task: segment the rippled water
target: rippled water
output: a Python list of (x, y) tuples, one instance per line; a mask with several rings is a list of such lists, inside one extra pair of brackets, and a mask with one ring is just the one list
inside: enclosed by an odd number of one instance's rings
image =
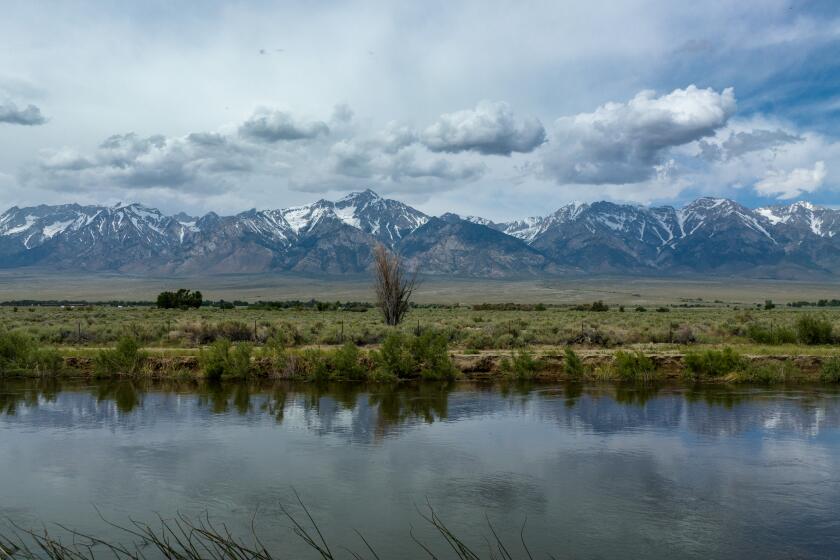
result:
[(293, 487), (301, 495), (332, 542), (362, 549), (353, 529), (360, 530), (384, 557), (422, 558), (421, 550), (408, 539), (410, 525), (424, 538), (435, 540), (415, 509), (429, 502), (454, 530), (479, 547), (488, 533), (484, 515), (507, 537), (516, 542), (522, 522), (532, 550), (565, 558), (625, 558), (840, 557), (840, 394), (832, 388), (713, 388), (696, 391), (667, 386), (657, 390), (599, 386), (478, 387), (467, 385), (424, 385), (399, 388), (229, 385), (221, 386), (0, 382), (0, 516), (29, 527), (55, 521), (107, 536), (116, 532), (98, 517), (95, 508), (114, 521), (206, 512), (245, 536), (255, 510), (258, 530), (266, 543), (300, 557), (303, 549), (280, 512), (279, 504), (293, 504)]

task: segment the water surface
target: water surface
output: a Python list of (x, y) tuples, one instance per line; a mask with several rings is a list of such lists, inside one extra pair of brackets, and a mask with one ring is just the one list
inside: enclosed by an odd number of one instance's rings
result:
[(296, 488), (332, 542), (363, 550), (354, 528), (364, 533), (383, 557), (424, 558), (408, 536), (409, 526), (429, 541), (436, 541), (415, 510), (431, 504), (452, 529), (480, 548), (487, 534), (485, 515), (507, 537), (516, 541), (523, 521), (530, 547), (542, 557), (549, 551), (561, 558), (623, 558), (840, 557), (840, 395), (835, 388), (636, 388), (605, 386), (481, 386), (437, 384), (395, 388), (275, 384), (206, 386), (169, 384), (20, 382), (0, 382), (0, 516), (26, 526), (57, 522), (106, 536), (117, 535), (95, 512), (117, 521), (206, 512), (245, 536), (255, 511), (262, 540), (297, 557), (311, 557), (288, 528), (279, 504), (293, 505)]

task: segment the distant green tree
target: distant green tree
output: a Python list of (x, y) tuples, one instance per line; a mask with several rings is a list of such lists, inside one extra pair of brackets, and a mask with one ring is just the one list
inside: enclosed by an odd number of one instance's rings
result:
[(590, 308), (591, 311), (600, 312), (604, 312), (609, 310), (609, 306), (602, 301), (603, 300), (594, 301)]
[(180, 289), (175, 292), (165, 291), (160, 293), (157, 298), (157, 307), (165, 309), (180, 309), (197, 308), (201, 307), (204, 298), (199, 290), (193, 291), (185, 289)]

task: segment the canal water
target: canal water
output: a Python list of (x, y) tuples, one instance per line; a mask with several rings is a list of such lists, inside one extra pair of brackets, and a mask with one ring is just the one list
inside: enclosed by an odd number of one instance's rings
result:
[(442, 540), (421, 516), (432, 508), (452, 531), (485, 556), (490, 522), (516, 557), (526, 557), (519, 540), (521, 531), (534, 557), (583, 558), (840, 558), (840, 391), (831, 387), (649, 387), (602, 385), (513, 385), (427, 384), (392, 387), (340, 385), (240, 384), (205, 385), (172, 383), (0, 381), (0, 533), (13, 531), (9, 523), (63, 533), (56, 523), (118, 541), (127, 537), (107, 522), (151, 521), (181, 514), (194, 519), (203, 514), (249, 541), (252, 525), (265, 545), (290, 559), (314, 557), (290, 528), (284, 509), (304, 520), (294, 492), (300, 496), (339, 557), (352, 557), (341, 546), (366, 554), (358, 530), (383, 558), (428, 558), (409, 536), (409, 530), (435, 550), (446, 551)]

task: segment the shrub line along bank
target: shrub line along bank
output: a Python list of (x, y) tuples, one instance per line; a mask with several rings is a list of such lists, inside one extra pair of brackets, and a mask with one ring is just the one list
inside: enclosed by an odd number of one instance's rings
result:
[(62, 356), (57, 350), (39, 348), (32, 339), (20, 333), (0, 333), (0, 377), (37, 376), (75, 376), (101, 378), (189, 378), (213, 381), (267, 378), (313, 381), (359, 381), (392, 382), (407, 380), (447, 380), (460, 378), (486, 381), (508, 379), (551, 381), (571, 380), (651, 382), (668, 379), (679, 379), (691, 382), (772, 383), (814, 382), (840, 383), (840, 357), (809, 355), (747, 356), (731, 348), (694, 350), (683, 353), (673, 352), (645, 353), (639, 350), (575, 350), (568, 346), (561, 350), (535, 352), (525, 349), (508, 351), (460, 353), (451, 352), (444, 334), (429, 330), (418, 335), (395, 331), (386, 336), (380, 348), (363, 350), (349, 342), (339, 347), (291, 349), (273, 340), (260, 347), (220, 339), (190, 356), (161, 356), (146, 351), (132, 338), (122, 337), (114, 348), (98, 350), (91, 356)]

